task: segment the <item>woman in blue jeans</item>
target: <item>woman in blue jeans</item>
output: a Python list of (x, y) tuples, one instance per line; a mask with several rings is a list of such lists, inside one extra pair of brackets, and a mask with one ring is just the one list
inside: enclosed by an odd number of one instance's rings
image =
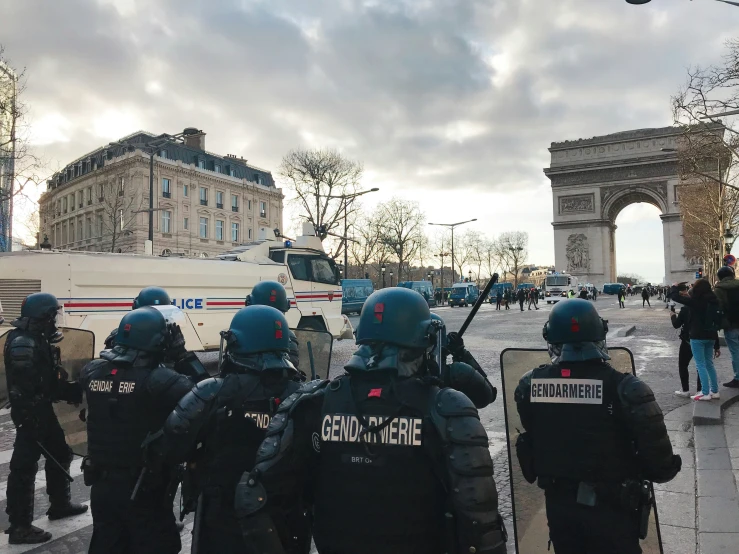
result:
[(692, 397), (693, 400), (707, 401), (719, 398), (717, 373), (713, 361), (714, 357), (718, 358), (721, 350), (716, 348), (718, 336), (717, 330), (708, 330), (706, 315), (709, 304), (718, 304), (718, 300), (707, 280), (699, 279), (695, 283), (691, 291), (681, 291), (673, 295), (673, 300), (690, 308), (691, 312), (689, 335), (691, 348), (698, 372), (702, 389), (700, 393)]

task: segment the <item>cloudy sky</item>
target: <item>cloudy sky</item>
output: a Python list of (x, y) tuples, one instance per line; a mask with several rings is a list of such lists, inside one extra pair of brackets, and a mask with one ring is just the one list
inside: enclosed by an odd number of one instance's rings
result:
[[(547, 149), (551, 142), (671, 123), (669, 98), (684, 81), (687, 66), (719, 62), (725, 40), (736, 36), (739, 9), (709, 0), (653, 0), (649, 6), (631, 6), (621, 0), (125, 0), (0, 0), (0, 39), (11, 62), (27, 69), (34, 142), (55, 167), (137, 129), (173, 133), (191, 125), (206, 130), (208, 150), (241, 155), (260, 167), (276, 169), (283, 154), (291, 148), (333, 146), (365, 164), (367, 185), (382, 189), (367, 198), (367, 205), (396, 195), (419, 200), (429, 221), (450, 221), (478, 217), (477, 230), (491, 235), (510, 230), (527, 230), (530, 235), (530, 261), (542, 264), (554, 262), (551, 191), (542, 170), (549, 162)], [(617, 238), (619, 271), (636, 272), (654, 281), (663, 279), (661, 228), (656, 209), (637, 204), (621, 213)]]

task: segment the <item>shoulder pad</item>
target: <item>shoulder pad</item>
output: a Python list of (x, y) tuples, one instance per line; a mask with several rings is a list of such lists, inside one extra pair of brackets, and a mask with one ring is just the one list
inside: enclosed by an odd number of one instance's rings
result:
[(79, 377), (79, 381), (84, 381), (93, 377), (94, 373), (101, 369), (108, 366), (108, 362), (103, 359), (96, 359), (89, 362), (81, 369)]
[(34, 348), (38, 345), (34, 337), (24, 333), (25, 334), (20, 334), (13, 338), (9, 345), (10, 349), (21, 348)]
[(443, 417), (449, 417), (468, 416), (479, 417), (477, 410), (471, 400), (464, 394), (454, 389), (446, 388), (438, 391), (434, 404), (434, 411)]
[(192, 392), (197, 397), (206, 402), (212, 400), (222, 389), (225, 379), (221, 378), (212, 378), (211, 377), (199, 382), (193, 387)]
[(151, 371), (147, 380), (147, 387), (152, 394), (156, 395), (170, 387), (174, 382), (182, 379), (187, 380), (187, 378), (174, 371), (174, 370), (164, 366), (158, 366)]
[(280, 403), (277, 412), (273, 417), (266, 431), (266, 435), (270, 436), (281, 433), (285, 428), (289, 421), (291, 413), (296, 409), (299, 404), (307, 399), (323, 396), (325, 387), (329, 384), (329, 380), (314, 380), (303, 384), (292, 394)]
[(617, 391), (621, 402), (626, 405), (633, 405), (642, 404), (655, 401), (654, 393), (648, 385), (633, 375), (625, 375), (618, 384)]
[[(530, 370), (522, 376), (514, 392), (514, 398), (515, 402), (519, 402), (523, 401), (528, 398), (531, 385), (531, 381), (533, 374), (535, 370)], [(538, 370), (539, 369), (547, 366), (539, 366)]]

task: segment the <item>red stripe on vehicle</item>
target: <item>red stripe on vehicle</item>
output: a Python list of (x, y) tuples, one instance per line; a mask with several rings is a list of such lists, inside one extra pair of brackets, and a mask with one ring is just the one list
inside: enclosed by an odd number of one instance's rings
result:
[(219, 301), (221, 302), (215, 301), (207, 301), (207, 306), (242, 306), (244, 305), (244, 301), (233, 301), (227, 302)]
[(115, 302), (107, 303), (97, 303), (75, 302), (67, 303), (63, 304), (65, 308), (99, 308), (122, 307), (131, 307), (132, 303), (130, 302), (119, 303)]

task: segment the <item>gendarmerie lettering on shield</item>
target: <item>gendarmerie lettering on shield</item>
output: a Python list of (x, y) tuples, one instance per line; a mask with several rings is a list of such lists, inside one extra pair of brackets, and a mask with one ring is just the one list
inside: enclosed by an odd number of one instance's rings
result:
[(591, 379), (531, 379), (531, 402), (550, 403), (584, 404), (597, 405), (603, 404), (603, 381)]
[[(91, 380), (89, 384), (89, 391), (93, 392), (112, 393), (114, 382), (111, 380)], [(136, 381), (120, 381), (118, 385), (118, 394), (130, 394), (134, 392)]]
[[(357, 416), (345, 414), (326, 414), (323, 419), (321, 426), (321, 440), (325, 442), (364, 442), (372, 444), (377, 444), (407, 446), (422, 446), (422, 419), (397, 416), (387, 426), (375, 433), (366, 433), (362, 435), (363, 427)], [(368, 416), (367, 420), (370, 426), (380, 426), (389, 418), (383, 416)]]

